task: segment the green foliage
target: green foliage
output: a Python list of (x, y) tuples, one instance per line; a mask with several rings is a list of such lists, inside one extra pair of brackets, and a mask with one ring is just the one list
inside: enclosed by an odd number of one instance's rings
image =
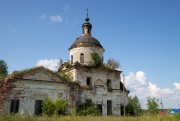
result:
[(61, 99), (58, 99), (54, 101), (54, 103), (55, 113), (59, 115), (65, 115), (66, 109), (67, 109), (67, 105), (68, 105), (66, 101)]
[(55, 110), (53, 102), (50, 98), (48, 98), (42, 102), (42, 110), (43, 114), (45, 114), (49, 116), (53, 114), (54, 112), (54, 108)]
[[(141, 105), (137, 96), (131, 97), (130, 95), (128, 98), (128, 103), (126, 107), (126, 115), (131, 116), (139, 116), (142, 112)], [(122, 109), (120, 110), (123, 110), (123, 106), (122, 104)], [(124, 113), (123, 111), (122, 114)]]
[(69, 68), (73, 66), (68, 62), (64, 62), (64, 66), (67, 68)]
[(151, 115), (158, 114), (158, 99), (154, 98), (147, 97), (147, 107), (148, 109), (147, 110), (148, 114), (153, 114)]
[(0, 60), (0, 78), (2, 78), (6, 76), (7, 76), (8, 72), (8, 68), (7, 64), (4, 60)]
[(68, 106), (66, 101), (61, 99), (56, 99), (58, 100), (53, 101), (49, 98), (47, 98), (47, 99), (43, 101), (42, 106), (42, 110), (43, 114), (50, 116), (54, 114), (61, 115), (65, 115), (65, 114), (67, 107)]
[(69, 81), (73, 81), (72, 80), (70, 76), (72, 76), (70, 74), (60, 73), (59, 74), (60, 76), (65, 79)]
[(102, 65), (102, 61), (99, 55), (97, 54), (99, 53), (92, 53), (91, 55), (94, 62), (93, 66), (96, 67), (98, 67)]
[(93, 116), (97, 116), (101, 115), (99, 110), (96, 106), (95, 104), (91, 104), (90, 106), (84, 105), (86, 104), (80, 104), (82, 105), (78, 105), (78, 107), (76, 111), (77, 113), (77, 115), (84, 116), (90, 115)]
[(62, 116), (60, 117), (55, 115), (51, 116), (33, 116), (28, 116), (12, 115), (3, 115), (5, 116), (0, 116), (0, 121), (179, 121), (176, 117), (175, 115), (162, 115), (148, 116), (132, 117), (115, 116), (76, 116), (72, 115), (66, 116)]

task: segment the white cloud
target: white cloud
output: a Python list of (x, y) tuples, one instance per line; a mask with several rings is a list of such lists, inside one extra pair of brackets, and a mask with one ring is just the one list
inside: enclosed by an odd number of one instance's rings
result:
[(62, 22), (63, 20), (61, 16), (59, 15), (54, 15), (50, 17), (51, 21), (54, 22)]
[(130, 72), (128, 76), (126, 76), (126, 85), (130, 88), (135, 88), (140, 87), (147, 84), (146, 76), (144, 72), (140, 71), (136, 72), (137, 73)]
[(46, 19), (47, 17), (47, 15), (45, 13), (43, 14), (38, 18), (41, 19)]
[(173, 103), (176, 102), (180, 102), (177, 100), (180, 100), (180, 92), (177, 91), (180, 91), (180, 83), (176, 83), (176, 82), (173, 83), (175, 88), (173, 89), (171, 89), (167, 88), (163, 89), (159, 87), (155, 84), (147, 80), (146, 75), (143, 71), (139, 71), (135, 73), (131, 72), (130, 72), (128, 76), (127, 75), (125, 81), (126, 86), (130, 91), (130, 95), (133, 96), (137, 95), (140, 100), (143, 108), (146, 108), (146, 97), (148, 97), (148, 96), (157, 98), (161, 100), (164, 100), (164, 108), (178, 108), (178, 103)]
[(174, 82), (173, 85), (174, 85), (176, 90), (180, 90), (180, 83)]
[(42, 59), (38, 61), (36, 65), (37, 66), (44, 66), (46, 68), (50, 69), (54, 71), (57, 71), (59, 69), (60, 65), (60, 59), (49, 59), (51, 60), (46, 59)]

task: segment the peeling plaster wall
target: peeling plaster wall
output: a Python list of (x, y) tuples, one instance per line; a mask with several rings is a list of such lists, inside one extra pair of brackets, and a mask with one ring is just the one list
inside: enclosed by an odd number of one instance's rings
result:
[(80, 63), (80, 54), (83, 53), (84, 55), (84, 64), (86, 64), (87, 65), (92, 63), (93, 61), (92, 56), (91, 58), (91, 53), (98, 53), (101, 59), (103, 58), (103, 52), (104, 50), (102, 48), (98, 47), (77, 47), (79, 48), (74, 48), (70, 50), (70, 63), (71, 61), (71, 55), (73, 55), (73, 63), (78, 62)]
[(18, 113), (22, 114), (26, 114), (33, 115), (35, 112), (35, 101), (38, 100), (43, 100), (47, 98), (56, 99), (60, 98), (61, 99), (68, 100), (66, 101), (70, 104), (71, 101), (70, 100), (69, 93), (70, 95), (70, 86), (69, 88), (66, 84), (58, 83), (50, 83), (46, 82), (44, 83), (41, 81), (34, 81), (34, 83), (32, 79), (32, 81), (19, 80), (15, 82), (16, 88), (14, 88), (12, 89), (10, 95), (9, 93), (8, 99), (5, 106), (5, 112), (10, 113), (11, 100), (14, 99), (19, 99), (19, 109)]
[[(121, 104), (123, 104), (123, 93), (120, 89), (120, 72), (110, 72), (107, 70), (99, 70), (95, 68), (93, 69), (86, 69), (80, 68), (82, 69), (73, 69), (73, 71), (71, 71), (71, 74), (80, 82), (80, 86), (85, 87), (87, 86), (87, 81), (86, 83), (87, 77), (91, 77), (92, 84), (91, 89), (85, 89), (81, 92), (79, 92), (79, 101), (83, 103), (86, 103), (86, 99), (89, 99), (96, 104), (101, 104), (102, 106), (102, 115), (107, 115), (107, 101), (112, 101), (112, 115), (121, 115), (120, 108), (121, 110)], [(107, 79), (109, 79), (111, 80), (111, 84), (112, 90), (110, 91), (108, 91), (107, 84)], [(97, 84), (101, 84), (101, 86), (96, 86), (95, 83), (98, 79), (99, 80), (102, 82)], [(126, 105), (127, 103), (127, 94), (126, 96)]]

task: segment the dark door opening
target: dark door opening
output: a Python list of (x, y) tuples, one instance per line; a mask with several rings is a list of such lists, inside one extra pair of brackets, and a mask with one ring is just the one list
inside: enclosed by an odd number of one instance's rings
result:
[(107, 115), (112, 115), (112, 101), (108, 100), (107, 103)]
[(11, 106), (10, 113), (18, 113), (19, 107), (19, 100), (15, 99), (12, 99), (11, 102)]
[(36, 100), (35, 103), (35, 114), (39, 116), (40, 115), (42, 114), (42, 100)]
[(97, 104), (97, 108), (100, 112), (101, 116), (102, 114), (102, 104)]

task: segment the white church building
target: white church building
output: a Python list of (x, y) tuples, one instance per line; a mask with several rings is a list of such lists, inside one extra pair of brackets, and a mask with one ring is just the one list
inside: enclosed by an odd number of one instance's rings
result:
[[(57, 73), (43, 67), (37, 67), (25, 70), (9, 76), (7, 80), (11, 86), (10, 91), (6, 94), (6, 98), (5, 102), (1, 111), (8, 113), (14, 113), (34, 115), (34, 114), (38, 115), (42, 112), (40, 110), (42, 101), (47, 98), (56, 99), (60, 98), (67, 101), (68, 105), (67, 113), (71, 113), (71, 108), (76, 108), (78, 104), (89, 104), (94, 103), (101, 112), (102, 115), (121, 115), (121, 105), (126, 104), (129, 91), (125, 88), (122, 82), (121, 75), (122, 71), (115, 69), (109, 67), (103, 63), (104, 54), (105, 50), (99, 41), (91, 35), (92, 24), (89, 21), (88, 14), (82, 26), (83, 31), (81, 36), (76, 39), (69, 49), (70, 62), (62, 64)], [(94, 54), (100, 58), (101, 64), (95, 67), (95, 61), (92, 56)], [(59, 75), (64, 74), (69, 76), (71, 80), (68, 80)]]

